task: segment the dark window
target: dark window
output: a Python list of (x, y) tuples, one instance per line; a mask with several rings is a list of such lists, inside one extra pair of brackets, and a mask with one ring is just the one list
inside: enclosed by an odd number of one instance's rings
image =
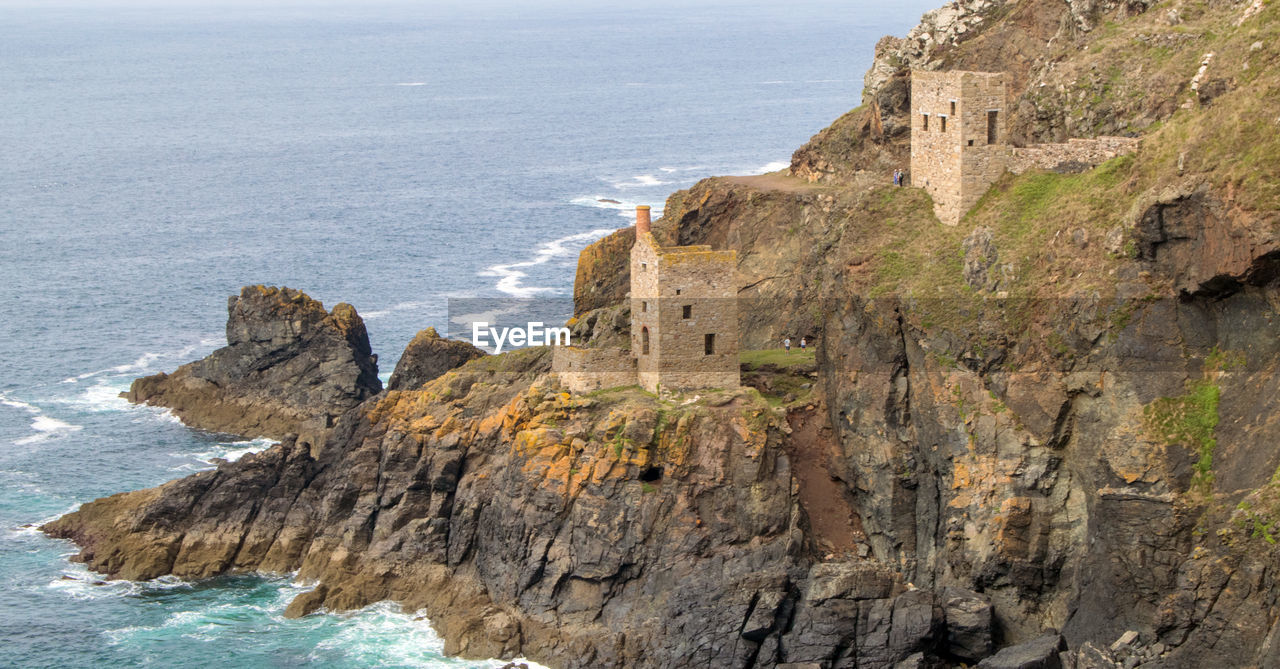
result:
[(996, 144), (998, 137), (998, 111), (987, 111), (987, 144)]
[(929, 114), (923, 114), (922, 117), (923, 121), (922, 125), (922, 129), (926, 131), (929, 129)]
[(940, 119), (940, 131), (945, 134), (947, 127), (947, 117), (943, 115)]
[(691, 305), (683, 305), (682, 310), (682, 319), (691, 319), (691, 313), (692, 309)]
[(643, 326), (641, 333), (641, 355), (648, 355), (650, 346), (649, 347), (650, 338), (648, 328)]
[(704, 347), (706, 356), (715, 353), (715, 334), (706, 334), (704, 337)]
[(950, 102), (950, 114), (955, 116), (956, 112), (956, 100), (955, 102), (954, 100)]
[(970, 139), (969, 141), (968, 139), (968, 146), (973, 146), (974, 144), (974, 140)]
[(646, 301), (642, 301), (641, 307), (642, 307), (641, 311), (643, 312), (647, 312), (647, 303)]
[(676, 288), (675, 293), (677, 296), (681, 295), (682, 290), (681, 289), (677, 289)]

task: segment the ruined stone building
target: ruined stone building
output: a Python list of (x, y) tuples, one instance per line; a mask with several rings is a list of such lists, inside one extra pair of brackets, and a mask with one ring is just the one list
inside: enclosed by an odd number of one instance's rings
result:
[(911, 91), (911, 147), (910, 170), (912, 184), (923, 188), (932, 196), (936, 217), (946, 225), (956, 225), (1006, 170), (1017, 173), (1032, 169), (1050, 169), (1058, 171), (1081, 171), (1117, 156), (1135, 151), (1139, 142), (1136, 138), (1102, 137), (1091, 139), (1074, 139), (1062, 144), (1045, 144), (1028, 147), (1010, 147), (1006, 141), (1007, 103), (1004, 73), (912, 70)]
[(913, 185), (923, 187), (933, 199), (937, 218), (948, 225), (955, 225), (1005, 170), (1006, 161), (1004, 146), (1006, 114), (1004, 77), (1003, 73), (987, 73), (956, 71), (933, 72), (913, 70), (911, 90), (911, 175)]
[(630, 258), (631, 312), (631, 351), (556, 347), (552, 368), (568, 388), (577, 392), (637, 383), (649, 391), (736, 387), (740, 384), (735, 250), (716, 251), (705, 245), (664, 247), (654, 238), (650, 226), (650, 208), (642, 205), (636, 211), (636, 238)]

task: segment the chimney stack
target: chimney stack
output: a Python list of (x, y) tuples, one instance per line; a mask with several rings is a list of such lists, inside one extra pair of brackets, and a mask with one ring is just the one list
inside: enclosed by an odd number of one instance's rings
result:
[(636, 208), (636, 220), (635, 224), (637, 236), (650, 233), (650, 206), (644, 205), (638, 205)]

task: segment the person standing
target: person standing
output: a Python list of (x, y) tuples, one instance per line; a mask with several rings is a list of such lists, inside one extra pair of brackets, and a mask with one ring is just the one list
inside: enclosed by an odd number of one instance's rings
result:
[(899, 169), (895, 169), (893, 173), (893, 186), (900, 186), (900, 178), (901, 174)]
[(800, 341), (800, 347), (802, 351), (802, 352), (806, 350), (807, 344), (806, 338), (802, 337)]
[(791, 347), (791, 341), (789, 337), (784, 339), (784, 350), (788, 355)]

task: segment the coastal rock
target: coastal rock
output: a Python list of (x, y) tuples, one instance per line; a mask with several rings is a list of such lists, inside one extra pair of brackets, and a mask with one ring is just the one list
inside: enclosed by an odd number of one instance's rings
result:
[(211, 431), (229, 433), (251, 438), (264, 437), (279, 439), (289, 434), (315, 434), (329, 428), (337, 417), (382, 390), (364, 323), (352, 305), (341, 303), (327, 313), (321, 303), (294, 289), (250, 285), (228, 300), (227, 344), (204, 359), (181, 366), (176, 371), (137, 379), (123, 396), (132, 402), (170, 408), (187, 425)]
[(427, 328), (416, 335), (403, 352), (387, 384), (387, 390), (417, 390), (427, 383), (473, 359), (487, 354), (467, 341), (446, 339), (440, 336), (434, 328)]
[(979, 669), (1063, 669), (1060, 653), (1067, 651), (1067, 645), (1060, 634), (1050, 633), (1028, 642), (1004, 648), (994, 655), (978, 663)]

